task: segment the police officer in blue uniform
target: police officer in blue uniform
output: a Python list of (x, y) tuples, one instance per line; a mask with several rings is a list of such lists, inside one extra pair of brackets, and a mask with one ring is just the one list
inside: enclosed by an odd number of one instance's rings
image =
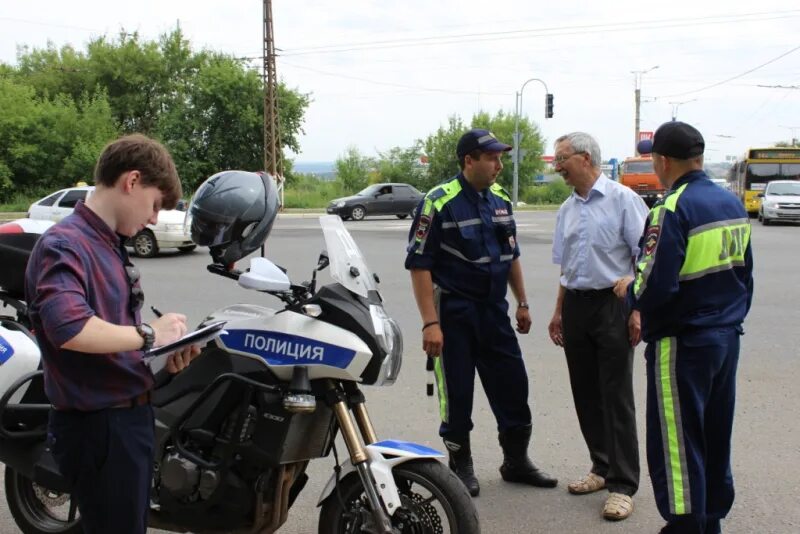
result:
[(650, 211), (633, 278), (618, 280), (614, 292), (629, 299), (631, 306), (640, 310), (642, 338), (646, 341), (647, 395), (647, 458), (658, 510), (667, 523), (661, 533), (721, 533), (720, 521), (732, 507), (734, 490), (730, 461), (736, 378), (742, 323), (750, 307), (753, 289), (749, 218), (740, 201), (731, 193), (713, 184), (703, 170), (704, 139), (698, 130), (687, 124), (675, 121), (666, 123), (655, 132), (653, 141), (640, 142), (639, 153), (652, 153), (655, 171), (668, 192)]
[(405, 267), (410, 270), (414, 294), (422, 317), (423, 351), (434, 358), (441, 420), (439, 432), (449, 452), (450, 466), (474, 496), (479, 494), (479, 483), (474, 473), (469, 435), (474, 426), (471, 417), (476, 369), (496, 419), (504, 460), (500, 472), (504, 480), (542, 487), (555, 487), (558, 481), (537, 468), (529, 459), (527, 451), (532, 432), (531, 413), (528, 404), (528, 380), (520, 348), (509, 318), (505, 287), (510, 286), (517, 301), (516, 320), (518, 333), (527, 333), (531, 325), (516, 237), (516, 228), (508, 195), (495, 181), (503, 167), (500, 157), (512, 147), (501, 143), (488, 130), (474, 129), (463, 134), (457, 145), (457, 154), (462, 172), (431, 190), (421, 202), (410, 232)]

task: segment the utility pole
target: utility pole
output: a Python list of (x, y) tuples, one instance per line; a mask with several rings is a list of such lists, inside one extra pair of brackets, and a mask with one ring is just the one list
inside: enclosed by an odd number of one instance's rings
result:
[(637, 71), (631, 71), (631, 73), (635, 75), (635, 130), (634, 151), (634, 155), (638, 155), (638, 151), (637, 146), (639, 141), (640, 125), (640, 115), (641, 93), (642, 76), (647, 73), (659, 67), (658, 64), (648, 69)]
[(537, 81), (543, 85), (546, 93), (545, 98), (545, 118), (553, 118), (553, 103), (554, 97), (548, 90), (546, 84), (542, 79), (532, 78), (524, 82), (520, 90), (515, 93), (515, 128), (513, 141), (514, 145), (512, 154), (513, 168), (513, 176), (512, 205), (516, 208), (518, 200), (519, 162), (523, 155), (521, 152), (521, 138), (519, 130), (519, 120), (522, 104), (522, 97), (525, 86), (532, 81)]
[(277, 79), (275, 61), (275, 53), (272, 8), (272, 0), (263, 0), (263, 75), (264, 97), (264, 125), (263, 129), (264, 141), (264, 170), (273, 176), (276, 181), (281, 207), (284, 203), (284, 183), (282, 155), (279, 129), (278, 108)]

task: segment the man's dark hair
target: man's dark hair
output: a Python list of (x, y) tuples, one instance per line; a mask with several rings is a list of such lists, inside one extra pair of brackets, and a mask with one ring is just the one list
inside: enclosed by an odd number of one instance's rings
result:
[(479, 160), (484, 151), (479, 149), (475, 149), (467, 154), (460, 158), (459, 159), (459, 165), (462, 172), (465, 167), (465, 161), (466, 155), (470, 157), (474, 160)]
[(173, 209), (182, 195), (181, 182), (173, 160), (166, 148), (161, 143), (141, 134), (132, 134), (120, 138), (106, 145), (97, 162), (94, 173), (94, 183), (112, 188), (123, 173), (136, 170), (141, 174), (141, 182), (143, 186), (157, 187), (163, 194), (162, 209)]

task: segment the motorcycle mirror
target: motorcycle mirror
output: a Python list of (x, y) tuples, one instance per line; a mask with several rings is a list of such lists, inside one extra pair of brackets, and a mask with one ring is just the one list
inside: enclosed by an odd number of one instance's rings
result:
[(330, 262), (329, 258), (327, 254), (327, 251), (323, 250), (320, 254), (316, 268), (316, 271), (320, 271), (329, 266)]

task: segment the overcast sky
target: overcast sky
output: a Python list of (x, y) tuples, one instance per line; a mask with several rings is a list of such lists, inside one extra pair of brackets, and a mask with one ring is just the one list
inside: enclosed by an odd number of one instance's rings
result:
[[(514, 95), (528, 78), (541, 78), (555, 97), (555, 118), (544, 120), (544, 88), (536, 81), (525, 86), (522, 112), (538, 123), (548, 143), (548, 154), (556, 137), (573, 130), (586, 130), (598, 138), (605, 158), (630, 156), (634, 146), (634, 72), (659, 67), (642, 76), (641, 130), (652, 130), (669, 119), (677, 106), (679, 119), (696, 125), (706, 137), (706, 161), (721, 161), (728, 155), (740, 155), (748, 146), (765, 145), (800, 136), (800, 6), (796, 0), (766, 0), (754, 3), (675, 0), (668, 2), (597, 1), (587, 2), (364, 0), (273, 0), (278, 75), (287, 85), (312, 94), (297, 161), (334, 160), (351, 143), (370, 156), (394, 146), (408, 146), (432, 132), (455, 113), (467, 121), (476, 111), (514, 111)], [(208, 48), (243, 57), (262, 54), (262, 3), (254, 0), (172, 0), (127, 2), (34, 0), (20, 1), (3, 0), (0, 15), (0, 62), (15, 63), (18, 46), (72, 45), (81, 49), (94, 37), (134, 31), (151, 40), (179, 24), (195, 49)]]

